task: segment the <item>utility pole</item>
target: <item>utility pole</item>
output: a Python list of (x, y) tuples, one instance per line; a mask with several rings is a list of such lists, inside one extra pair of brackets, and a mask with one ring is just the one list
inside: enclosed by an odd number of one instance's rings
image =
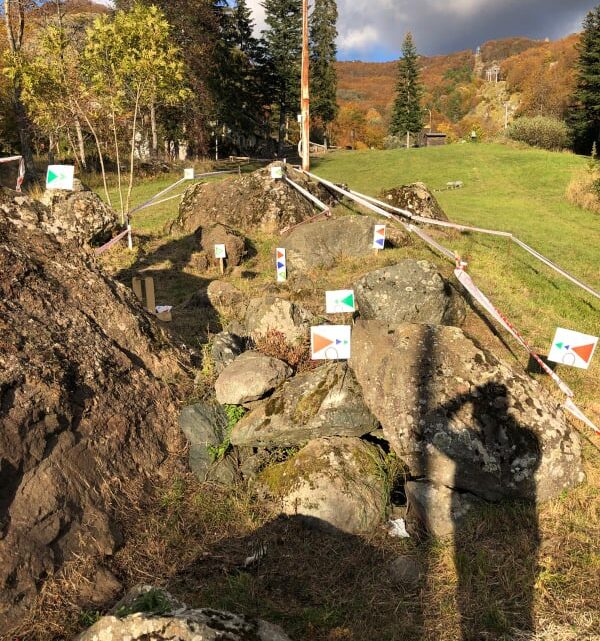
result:
[(301, 86), (301, 103), (302, 125), (302, 167), (304, 171), (310, 171), (310, 105), (309, 82), (309, 40), (308, 17), (308, 0), (302, 0), (303, 4), (303, 36), (302, 59)]

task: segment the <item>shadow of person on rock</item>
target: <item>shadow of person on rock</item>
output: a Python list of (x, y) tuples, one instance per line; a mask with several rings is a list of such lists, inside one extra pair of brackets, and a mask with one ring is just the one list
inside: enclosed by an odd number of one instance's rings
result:
[(516, 421), (511, 411), (510, 392), (505, 385), (489, 381), (458, 394), (442, 405), (438, 405), (440, 373), (443, 363), (436, 353), (432, 332), (426, 331), (421, 365), (423, 385), (420, 394), (419, 438), (422, 444), (419, 464), (421, 477), (408, 485), (413, 505), (429, 529), (452, 537), (457, 584), (454, 596), (447, 594), (447, 601), (431, 602), (440, 579), (430, 572), (436, 561), (429, 557), (428, 598), (424, 607), (424, 629), (435, 623), (432, 612), (443, 618), (442, 611), (450, 606), (456, 613), (453, 636), (438, 635), (440, 639), (461, 639), (465, 641), (485, 641), (505, 638), (511, 631), (532, 632), (534, 628), (534, 591), (538, 569), (538, 554), (540, 542), (537, 508), (536, 472), (541, 464), (541, 449), (538, 437), (532, 430)]

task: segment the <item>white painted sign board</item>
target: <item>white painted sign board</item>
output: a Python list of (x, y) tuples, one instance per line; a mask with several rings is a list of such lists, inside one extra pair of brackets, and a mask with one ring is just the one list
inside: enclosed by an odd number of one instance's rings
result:
[(377, 250), (382, 250), (385, 248), (386, 230), (386, 225), (375, 225), (374, 233), (374, 237), (373, 248)]
[(226, 252), (226, 246), (223, 244), (216, 244), (215, 247), (215, 258), (220, 259), (224, 259), (227, 257)]
[(570, 366), (581, 369), (588, 369), (590, 365), (599, 340), (597, 337), (562, 328), (558, 328), (548, 357), (550, 361)]
[(339, 290), (335, 291), (326, 291), (326, 314), (345, 313), (353, 313), (355, 310), (355, 298), (353, 290)]
[(50, 165), (47, 170), (46, 183), (46, 189), (66, 190), (71, 191), (73, 190), (74, 176), (74, 166)]
[(350, 358), (351, 354), (351, 326), (330, 325), (311, 327), (311, 351), (313, 360), (346, 360)]
[(191, 168), (185, 168), (184, 171), (184, 179), (187, 180), (194, 180), (195, 178), (195, 170), (192, 166)]
[(271, 167), (271, 175), (272, 179), (279, 180), (283, 178), (283, 168), (280, 166), (273, 166), (275, 167)]
[(286, 249), (284, 248), (276, 248), (276, 262), (277, 278), (277, 282), (285, 282), (287, 279), (287, 272)]

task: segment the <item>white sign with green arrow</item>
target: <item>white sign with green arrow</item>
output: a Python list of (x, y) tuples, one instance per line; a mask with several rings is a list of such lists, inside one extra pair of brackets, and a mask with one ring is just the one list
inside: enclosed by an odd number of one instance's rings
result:
[(355, 310), (355, 299), (353, 290), (340, 290), (336, 291), (326, 291), (326, 314), (345, 313), (353, 313)]
[(66, 190), (71, 191), (73, 190), (74, 175), (74, 166), (48, 165), (46, 184), (46, 189)]

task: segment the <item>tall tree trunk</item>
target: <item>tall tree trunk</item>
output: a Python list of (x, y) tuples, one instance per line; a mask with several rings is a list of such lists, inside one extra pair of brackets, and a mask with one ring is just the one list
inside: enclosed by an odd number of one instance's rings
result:
[(14, 107), (21, 148), (21, 154), (24, 159), (26, 168), (25, 181), (35, 182), (37, 179), (37, 174), (35, 168), (32, 148), (31, 133), (31, 124), (27, 114), (26, 109), (21, 99), (21, 95), (20, 78), (16, 77), (14, 80)]
[(134, 108), (134, 115), (132, 129), (132, 133), (130, 155), (130, 171), (128, 187), (126, 198), (126, 208), (127, 216), (129, 216), (131, 197), (133, 186), (135, 163), (135, 151), (136, 133), (139, 110), (140, 97), (142, 92), (142, 87), (140, 84), (137, 91)]
[(152, 135), (152, 145), (151, 154), (153, 158), (158, 158), (158, 137), (156, 121), (156, 109), (155, 104), (156, 103), (152, 102), (150, 110), (151, 127)]
[(83, 170), (87, 170), (87, 163), (85, 147), (85, 143), (82, 130), (80, 121), (77, 116), (75, 119), (75, 127), (77, 138), (79, 150), (79, 155), (81, 166)]

